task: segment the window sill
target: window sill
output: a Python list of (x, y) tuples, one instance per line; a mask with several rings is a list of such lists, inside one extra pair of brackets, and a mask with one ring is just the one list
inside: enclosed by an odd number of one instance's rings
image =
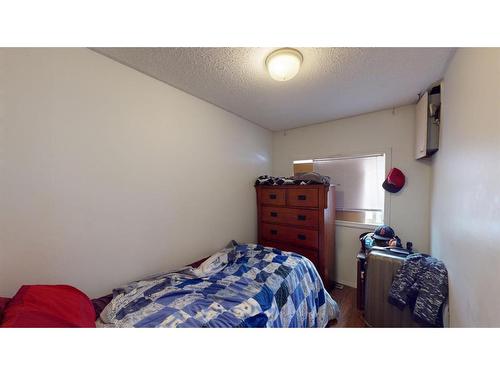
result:
[(336, 226), (365, 229), (369, 230), (373, 230), (382, 224), (372, 224), (353, 222), (338, 220), (336, 220)]

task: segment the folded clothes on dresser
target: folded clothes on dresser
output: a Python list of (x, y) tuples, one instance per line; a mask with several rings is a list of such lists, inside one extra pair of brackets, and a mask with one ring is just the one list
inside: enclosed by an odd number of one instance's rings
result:
[(303, 174), (289, 177), (276, 177), (265, 175), (259, 176), (255, 182), (255, 186), (262, 185), (272, 186), (279, 185), (304, 185), (319, 184), (330, 185), (330, 177), (313, 172)]

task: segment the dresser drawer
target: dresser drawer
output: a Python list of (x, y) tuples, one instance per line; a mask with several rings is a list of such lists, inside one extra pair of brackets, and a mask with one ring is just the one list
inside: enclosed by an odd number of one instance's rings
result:
[(293, 228), (289, 227), (287, 232), (286, 241), (292, 244), (312, 248), (318, 248), (319, 234), (317, 230), (305, 229), (297, 228)]
[(269, 241), (265, 240), (263, 243), (263, 246), (273, 247), (279, 250), (297, 253), (308, 258), (308, 259), (312, 261), (316, 268), (319, 270), (319, 266), (318, 251), (314, 250), (304, 249), (299, 247), (284, 243), (275, 241)]
[(313, 227), (317, 227), (319, 219), (317, 210), (296, 209), (290, 208), (273, 207), (267, 206), (262, 206), (261, 216), (261, 220), (265, 222), (274, 223), (288, 224), (295, 225)]
[(318, 239), (319, 234), (317, 230), (314, 230), (302, 228), (297, 228), (281, 225), (263, 223), (261, 226), (262, 236), (264, 239), (274, 241), (279, 241), (303, 247), (314, 248), (318, 248)]
[(287, 199), (289, 207), (290, 206), (303, 207), (318, 207), (318, 189), (300, 189), (288, 189), (288, 195)]
[(284, 206), (286, 202), (286, 193), (284, 189), (263, 188), (260, 192), (260, 202), (263, 204), (277, 205)]

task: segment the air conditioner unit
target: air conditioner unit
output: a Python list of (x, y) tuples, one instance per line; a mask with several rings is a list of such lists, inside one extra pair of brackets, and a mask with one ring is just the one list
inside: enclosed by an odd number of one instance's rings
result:
[(439, 129), (441, 121), (441, 95), (442, 81), (433, 85), (421, 95), (416, 107), (416, 137), (415, 158), (419, 159), (431, 156), (439, 149)]

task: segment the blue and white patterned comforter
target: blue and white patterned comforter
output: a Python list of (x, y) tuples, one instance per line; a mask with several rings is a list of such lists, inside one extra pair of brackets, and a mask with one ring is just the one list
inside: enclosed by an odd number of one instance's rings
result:
[(136, 281), (114, 290), (114, 297), (101, 314), (97, 322), (97, 326), (128, 327), (325, 327), (329, 320), (337, 318), (339, 311), (336, 303), (327, 292), (314, 266), (308, 259), (297, 254), (257, 245), (250, 244), (235, 246), (216, 253), (197, 268), (188, 267), (177, 272), (166, 273), (144, 280)]

